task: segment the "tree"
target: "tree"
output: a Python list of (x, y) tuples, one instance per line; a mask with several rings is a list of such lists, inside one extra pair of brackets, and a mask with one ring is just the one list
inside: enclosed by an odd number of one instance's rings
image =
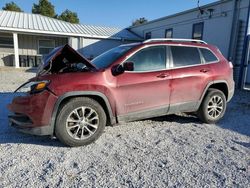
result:
[(23, 12), (19, 6), (13, 2), (9, 2), (11, 3), (6, 3), (4, 8), (3, 6), (2, 8), (3, 10), (12, 11), (19, 12)]
[(137, 19), (136, 20), (132, 22), (132, 26), (136, 26), (144, 23), (147, 23), (149, 21), (144, 17)]
[(77, 13), (71, 11), (67, 9), (61, 14), (61, 15), (57, 17), (60, 21), (61, 20), (72, 23), (77, 23), (77, 24), (79, 23), (79, 19)]
[(47, 0), (39, 0), (39, 3), (37, 4), (33, 4), (32, 11), (32, 13), (37, 14), (39, 14), (50, 17), (55, 17), (55, 13), (54, 6)]

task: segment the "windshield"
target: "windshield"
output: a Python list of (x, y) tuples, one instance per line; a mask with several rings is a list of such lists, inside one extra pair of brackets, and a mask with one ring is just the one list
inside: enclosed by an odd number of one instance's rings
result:
[(130, 46), (122, 46), (116, 47), (98, 56), (94, 59), (93, 59), (91, 63), (92, 63), (97, 67), (100, 69), (105, 68), (106, 68), (116, 60), (123, 55), (129, 50), (133, 47), (135, 47), (132, 45), (128, 45)]

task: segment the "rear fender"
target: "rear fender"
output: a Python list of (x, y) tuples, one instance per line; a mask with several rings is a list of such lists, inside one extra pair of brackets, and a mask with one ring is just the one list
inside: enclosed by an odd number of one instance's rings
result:
[(212, 85), (221, 83), (226, 84), (227, 88), (228, 95), (226, 96), (228, 103), (232, 97), (229, 91), (228, 83), (224, 80), (216, 80), (218, 81), (213, 81), (207, 84), (207, 85), (203, 92), (199, 101), (197, 105), (197, 111), (200, 106), (208, 90)]

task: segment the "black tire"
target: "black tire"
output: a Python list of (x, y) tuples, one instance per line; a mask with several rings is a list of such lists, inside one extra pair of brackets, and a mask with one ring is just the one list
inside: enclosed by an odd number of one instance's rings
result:
[[(209, 124), (213, 124), (217, 122), (224, 116), (226, 109), (227, 103), (226, 98), (223, 92), (217, 89), (215, 89), (211, 88), (210, 90), (209, 88), (201, 104), (197, 113), (198, 118), (202, 121)], [(215, 102), (213, 101), (217, 101), (217, 98), (219, 102)]]
[[(100, 104), (96, 101), (90, 98), (84, 97), (77, 97), (79, 98), (74, 98), (70, 100), (65, 104), (64, 104), (60, 110), (56, 120), (55, 133), (56, 137), (63, 143), (68, 146), (73, 147), (87, 145), (93, 142), (99, 138), (103, 132), (106, 125), (106, 115), (103, 109)], [(90, 116), (89, 118), (86, 116)]]

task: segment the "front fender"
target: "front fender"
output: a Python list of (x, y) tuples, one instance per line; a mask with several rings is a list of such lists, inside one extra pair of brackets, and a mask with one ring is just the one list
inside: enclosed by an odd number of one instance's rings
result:
[(53, 129), (54, 130), (56, 122), (56, 119), (60, 105), (65, 100), (68, 98), (75, 97), (82, 97), (86, 96), (95, 97), (99, 97), (104, 101), (108, 111), (108, 115), (110, 119), (110, 124), (112, 125), (116, 123), (116, 119), (113, 113), (112, 108), (108, 99), (103, 93), (95, 91), (74, 91), (70, 92), (67, 92), (60, 96), (56, 102), (54, 106), (53, 112), (52, 114), (50, 126), (51, 125)]

